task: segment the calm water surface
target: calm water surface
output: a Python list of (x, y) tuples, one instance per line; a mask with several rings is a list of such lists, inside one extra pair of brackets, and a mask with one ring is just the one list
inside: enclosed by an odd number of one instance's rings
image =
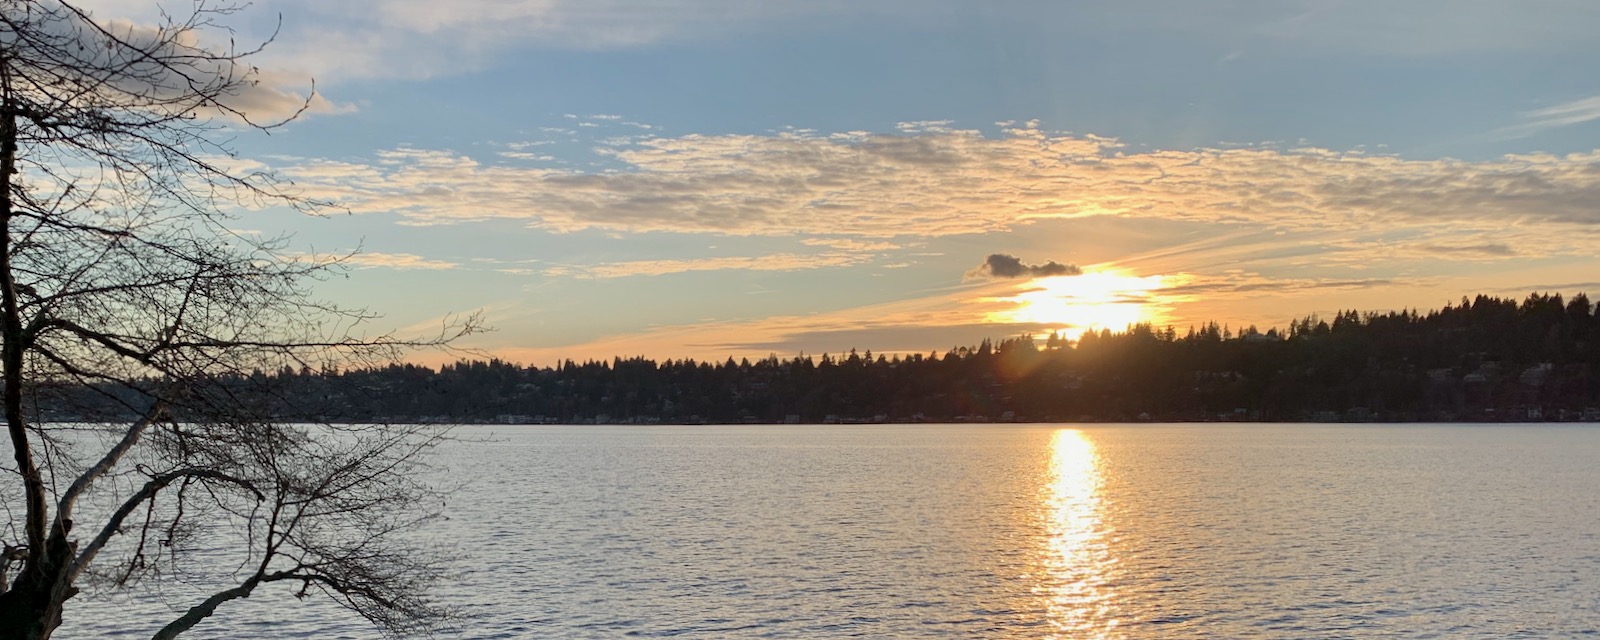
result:
[[(448, 519), (430, 532), (460, 558), (461, 573), (439, 593), (464, 616), (451, 637), (928, 638), (1540, 638), (1600, 635), (1600, 426), (1188, 425), (1086, 426), (1027, 425), (923, 426), (468, 427), (460, 433), (492, 440), (452, 444), (443, 458), (470, 486), (451, 499)], [(372, 637), (376, 634), (335, 608), (276, 600), (237, 607), (238, 615), (196, 628), (191, 637)], [(117, 631), (149, 637), (122, 616), (95, 618), (70, 615), (59, 637), (92, 637)]]

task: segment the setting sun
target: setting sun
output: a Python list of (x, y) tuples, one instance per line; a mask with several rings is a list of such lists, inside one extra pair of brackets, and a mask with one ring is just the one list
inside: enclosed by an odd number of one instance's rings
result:
[(1121, 330), (1135, 323), (1160, 321), (1164, 310), (1154, 296), (1168, 284), (1165, 275), (1139, 276), (1120, 270), (1107, 270), (1032, 279), (1012, 295), (999, 297), (993, 300), (1012, 304), (1011, 308), (991, 313), (989, 319), (994, 322), (1035, 323), (1058, 327), (1068, 339), (1076, 340), (1085, 330), (1096, 329)]

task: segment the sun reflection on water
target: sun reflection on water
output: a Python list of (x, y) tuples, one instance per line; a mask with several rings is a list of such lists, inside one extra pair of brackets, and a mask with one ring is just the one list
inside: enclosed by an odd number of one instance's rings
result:
[(1045, 522), (1049, 536), (1042, 561), (1044, 578), (1038, 590), (1046, 599), (1046, 608), (1054, 634), (1050, 638), (1117, 638), (1115, 612), (1109, 585), (1115, 561), (1110, 551), (1102, 518), (1102, 480), (1099, 466), (1100, 460), (1093, 442), (1079, 430), (1064, 429), (1054, 432), (1050, 445), (1051, 457), (1048, 480), (1044, 498)]

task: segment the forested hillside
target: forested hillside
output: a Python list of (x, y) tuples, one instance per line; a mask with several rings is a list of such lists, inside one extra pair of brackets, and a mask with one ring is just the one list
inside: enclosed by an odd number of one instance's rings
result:
[(1600, 319), (1587, 297), (1534, 294), (1522, 301), (1482, 296), (1430, 312), (1340, 313), (1332, 319), (1304, 318), (1281, 330), (1229, 329), (1214, 324), (1182, 330), (1139, 325), (1122, 332), (1090, 333), (1071, 343), (1056, 336), (1012, 338), (926, 354), (884, 356), (867, 351), (715, 362), (621, 358), (535, 369), (497, 360), (460, 362), (437, 369), (407, 364), (357, 371), (284, 370), (237, 381), (242, 393), (268, 390), (275, 408), (350, 421), (727, 423), (737, 422), (1258, 420), (1265, 421), (1537, 421), (1600, 419)]

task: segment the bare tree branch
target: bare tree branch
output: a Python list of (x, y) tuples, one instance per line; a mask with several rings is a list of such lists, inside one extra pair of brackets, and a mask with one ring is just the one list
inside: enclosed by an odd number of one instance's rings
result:
[[(440, 616), (420, 595), (436, 570), (405, 544), (402, 533), (430, 518), (435, 490), (413, 477), (441, 434), (417, 429), (284, 424), (301, 401), (256, 372), (291, 367), (358, 365), (393, 361), (410, 348), (441, 348), (481, 327), (473, 314), (431, 336), (409, 337), (365, 330), (375, 314), (315, 299), (315, 283), (339, 273), (347, 256), (311, 256), (293, 250), (287, 237), (255, 237), (230, 230), (236, 210), (267, 207), (316, 215), (331, 204), (305, 197), (282, 178), (238, 162), (225, 126), (265, 132), (304, 115), (315, 97), (314, 86), (287, 112), (263, 115), (247, 108), (261, 76), (249, 60), (272, 41), (236, 48), (225, 23), (240, 7), (193, 0), (186, 12), (147, 26), (104, 21), (66, 0), (0, 0), (0, 410), (13, 451), (3, 481), (15, 483), (22, 502), (0, 510), (0, 640), (46, 640), (62, 622), (65, 603), (79, 592), (79, 579), (125, 589), (186, 567), (239, 582), (203, 600), (161, 633), (173, 636), (263, 583), (291, 579), (391, 631)], [(174, 541), (191, 533), (232, 554), (228, 569), (210, 566)]]
[(110, 470), (138, 441), (140, 437), (153, 421), (159, 418), (164, 411), (163, 406), (157, 405), (151, 412), (138, 420), (125, 432), (123, 438), (114, 446), (95, 464), (81, 474), (61, 497), (58, 502), (55, 528), (66, 530), (70, 528), (69, 524), (75, 504), (80, 495), (93, 483)]
[(137, 492), (125, 500), (106, 520), (99, 533), (78, 555), (68, 569), (68, 576), (74, 578), (90, 563), (112, 537), (120, 533), (126, 517), (145, 502), (154, 499), (156, 494), (176, 480), (193, 478), (231, 483), (249, 491), (260, 499), (266, 499), (248, 480), (231, 476), (211, 469), (197, 468), (188, 468), (169, 472), (153, 477)]

